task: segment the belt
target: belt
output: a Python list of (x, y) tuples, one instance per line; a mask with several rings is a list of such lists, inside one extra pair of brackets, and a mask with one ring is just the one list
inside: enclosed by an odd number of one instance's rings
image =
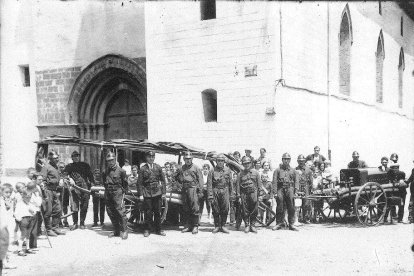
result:
[(213, 189), (225, 189), (228, 187), (226, 186), (217, 186), (213, 187)]

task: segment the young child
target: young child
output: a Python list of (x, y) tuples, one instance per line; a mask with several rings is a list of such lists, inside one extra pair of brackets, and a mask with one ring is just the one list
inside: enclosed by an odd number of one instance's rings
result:
[(38, 211), (41, 204), (41, 199), (36, 194), (36, 186), (31, 185), (22, 189), (21, 192), (16, 195), (16, 205), (14, 213), (15, 218), (18, 223), (21, 233), (18, 256), (25, 256), (29, 253), (34, 253), (22, 247), (29, 241), (31, 233), (37, 219), (36, 215)]
[[(15, 186), (15, 191), (12, 196), (13, 206), (12, 215), (14, 219), (14, 212), (16, 204), (16, 195), (20, 194), (25, 188), (26, 185), (25, 184), (21, 182), (17, 182)], [(13, 234), (13, 240), (12, 245), (17, 246), (18, 246), (18, 242), (20, 238), (20, 234), (21, 235), (18, 222), (14, 220), (13, 227), (14, 225)]]
[[(35, 212), (34, 216), (34, 220), (31, 230), (30, 228), (29, 239), (29, 249), (33, 249), (37, 248), (38, 228), (38, 222), (41, 221), (40, 208), (43, 200), (40, 188), (37, 184), (36, 180), (30, 182), (26, 185), (27, 191), (31, 193), (32, 195), (29, 203), (34, 212)], [(28, 251), (31, 252), (33, 251)]]
[[(13, 188), (11, 184), (7, 183), (6, 183), (2, 185), (0, 190), (2, 194), (1, 198), (4, 210), (3, 209), (3, 214), (1, 218), (3, 224), (6, 226), (8, 235), (14, 230), (15, 221), (13, 217), (14, 207), (14, 196), (12, 195), (13, 191)], [(7, 253), (3, 261), (3, 268), (8, 269), (16, 268), (15, 266), (10, 263), (10, 257), (9, 253)]]
[(0, 188), (0, 275), (2, 275), (3, 263), (3, 261), (6, 257), (8, 249), (9, 243), (9, 233), (7, 227), (7, 212), (4, 198), (3, 197), (3, 186), (1, 190)]

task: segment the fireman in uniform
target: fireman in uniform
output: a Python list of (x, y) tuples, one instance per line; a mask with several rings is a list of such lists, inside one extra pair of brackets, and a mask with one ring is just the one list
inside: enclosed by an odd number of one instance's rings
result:
[(352, 154), (353, 161), (349, 162), (348, 166), (349, 170), (351, 168), (366, 168), (368, 167), (364, 160), (359, 160), (359, 153), (356, 151), (355, 150)]
[(203, 184), (203, 180), (202, 171), (196, 165), (191, 162), (193, 158), (191, 152), (185, 152), (184, 159), (185, 163), (177, 173), (177, 180), (182, 186), (182, 193), (183, 209), (185, 214), (186, 220), (185, 226), (182, 232), (191, 232), (194, 234), (198, 234), (199, 214), (199, 199), (202, 195)]
[(258, 211), (258, 203), (259, 191), (262, 185), (260, 175), (255, 169), (251, 168), (251, 164), (252, 162), (250, 157), (244, 156), (242, 159), (242, 164), (244, 168), (238, 175), (236, 183), (236, 197), (241, 199), (241, 204), (243, 219), (245, 222), (245, 227), (244, 232), (247, 233), (251, 232), (256, 233), (258, 232), (254, 226), (257, 217)]
[(164, 199), (166, 195), (166, 189), (165, 176), (160, 165), (154, 163), (155, 157), (155, 153), (152, 151), (148, 151), (146, 155), (147, 164), (142, 166), (138, 175), (138, 193), (140, 200), (144, 200), (145, 212), (145, 224), (144, 237), (148, 237), (150, 234), (150, 226), (153, 226), (155, 233), (162, 236), (166, 235), (164, 231), (161, 230), (161, 215), (162, 199)]
[(45, 212), (45, 227), (47, 231), (49, 236), (63, 235), (66, 234), (58, 229), (61, 215), (61, 207), (59, 199), (59, 195), (58, 191), (59, 187), (60, 176), (57, 165), (59, 161), (59, 155), (54, 151), (49, 152), (49, 162), (44, 164), (42, 168), (40, 173), (43, 177), (46, 183), (46, 190), (48, 190), (48, 195), (47, 197), (48, 205), (52, 207), (52, 212)]
[(312, 175), (312, 171), (305, 165), (306, 159), (303, 154), (299, 155), (297, 159), (298, 165), (296, 168), (297, 176), (297, 180), (299, 183), (299, 192), (304, 196), (302, 199), (302, 212), (303, 222), (306, 223), (310, 223), (310, 214), (311, 208), (310, 201), (305, 197), (309, 196), (312, 185), (313, 178)]
[(216, 233), (220, 231), (220, 230), (224, 233), (229, 233), (228, 229), (225, 226), (227, 220), (227, 216), (229, 211), (230, 199), (230, 195), (232, 195), (233, 189), (232, 177), (231, 170), (227, 167), (225, 167), (225, 158), (224, 154), (219, 154), (216, 159), (217, 164), (215, 168), (209, 172), (207, 180), (207, 186), (208, 198), (211, 203), (214, 220), (214, 224), (215, 228), (213, 229), (212, 233)]
[[(80, 162), (80, 154), (75, 150), (71, 156), (73, 163), (68, 164), (65, 169), (65, 171), (74, 181), (76, 185), (82, 188), (89, 190), (91, 189), (91, 183), (95, 182), (90, 166), (85, 162)], [(73, 222), (73, 226), (69, 230), (74, 230), (78, 228), (78, 211), (80, 208), (80, 229), (85, 229), (85, 220), (87, 213), (89, 202), (90, 194), (80, 191), (77, 189), (72, 189), (72, 194), (74, 206), (72, 206), (73, 210), (77, 210), (72, 213)]]
[(123, 201), (127, 185), (126, 172), (120, 167), (116, 164), (115, 155), (113, 152), (109, 152), (106, 156), (106, 164), (107, 166), (103, 176), (105, 189), (105, 199), (106, 203), (107, 213), (114, 227), (114, 232), (108, 236), (111, 237), (121, 236), (122, 239), (128, 239), (127, 222), (124, 203)]
[(288, 212), (288, 217), (289, 229), (295, 231), (299, 231), (294, 225), (294, 214), (295, 216), (294, 198), (295, 194), (299, 187), (298, 182), (296, 178), (296, 173), (294, 169), (289, 166), (291, 158), (288, 152), (282, 155), (282, 164), (275, 171), (273, 175), (273, 179), (272, 183), (274, 192), (276, 195), (277, 204), (276, 215), (276, 226), (271, 230), (279, 230), (283, 228), (284, 224), (284, 210), (283, 206), (286, 205)]

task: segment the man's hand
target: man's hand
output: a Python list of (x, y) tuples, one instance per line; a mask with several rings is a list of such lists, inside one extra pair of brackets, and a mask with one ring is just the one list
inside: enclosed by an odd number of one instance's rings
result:
[(142, 201), (144, 200), (144, 198), (141, 194), (141, 196), (139, 196), (139, 200)]

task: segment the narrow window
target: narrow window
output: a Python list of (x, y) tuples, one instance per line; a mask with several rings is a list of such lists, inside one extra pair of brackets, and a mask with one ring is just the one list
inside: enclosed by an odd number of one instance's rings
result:
[(217, 91), (216, 91), (212, 89), (207, 89), (202, 92), (202, 98), (204, 114), (204, 118), (205, 122), (217, 122)]
[(402, 108), (403, 106), (403, 73), (405, 69), (404, 53), (402, 48), (401, 48), (399, 56), (398, 73), (398, 104), (399, 108)]
[(214, 0), (201, 0), (200, 3), (201, 16), (201, 20), (205, 20), (214, 19), (216, 18), (216, 1)]
[(400, 33), (402, 37), (403, 35), (403, 18), (401, 15), (400, 26)]
[(382, 15), (382, 8), (381, 1), (379, 1), (379, 14)]
[(30, 87), (30, 73), (29, 66), (27, 65), (21, 65), (19, 66), (21, 74), (22, 84), (25, 87)]
[(383, 65), (385, 56), (384, 51), (384, 42), (383, 40), (382, 29), (378, 38), (376, 56), (376, 100), (379, 104), (383, 102)]
[(346, 95), (350, 96), (351, 60), (351, 53), (352, 35), (351, 22), (350, 18), (348, 5), (347, 4), (343, 12), (340, 26), (339, 41), (339, 89), (340, 93)]

